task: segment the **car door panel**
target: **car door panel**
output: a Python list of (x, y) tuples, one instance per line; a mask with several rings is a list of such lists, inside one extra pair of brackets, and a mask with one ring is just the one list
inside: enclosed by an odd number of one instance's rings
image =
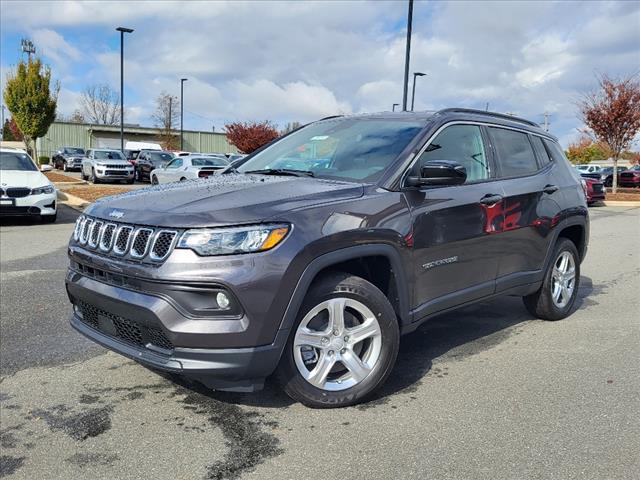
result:
[(412, 235), (414, 262), (414, 316), (416, 320), (444, 309), (490, 295), (494, 292), (500, 248), (495, 237), (500, 231), (495, 212), (499, 208), (503, 192), (493, 179), (490, 154), (485, 144), (484, 133), (478, 125), (451, 125), (436, 134), (434, 138), (428, 141), (414, 167), (414, 173), (419, 170), (420, 162), (438, 159), (455, 161), (462, 164), (467, 171), (467, 183), (461, 185), (415, 189), (407, 189), (405, 193), (411, 214), (413, 225)]

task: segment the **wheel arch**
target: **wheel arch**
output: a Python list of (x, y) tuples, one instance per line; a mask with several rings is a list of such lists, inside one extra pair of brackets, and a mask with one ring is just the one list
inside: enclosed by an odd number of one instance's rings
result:
[(342, 249), (326, 253), (316, 258), (309, 263), (298, 280), (284, 314), (281, 329), (290, 329), (293, 325), (304, 298), (310, 287), (315, 280), (323, 275), (337, 271), (349, 273), (359, 276), (372, 283), (381, 290), (390, 301), (396, 313), (400, 326), (410, 323), (409, 304), (409, 291), (405, 271), (400, 253), (393, 246), (386, 244), (366, 244)]

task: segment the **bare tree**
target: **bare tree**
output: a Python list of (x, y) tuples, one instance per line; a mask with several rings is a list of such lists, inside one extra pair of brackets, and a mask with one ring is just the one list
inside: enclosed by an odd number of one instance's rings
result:
[(93, 85), (87, 86), (81, 95), (81, 101), (84, 117), (90, 122), (95, 124), (114, 125), (119, 123), (120, 117), (120, 98), (118, 94), (112, 87), (107, 84)]
[(178, 124), (180, 106), (178, 98), (162, 91), (156, 99), (156, 109), (152, 115), (155, 126), (159, 128), (160, 132), (160, 141), (166, 150), (176, 150), (178, 147), (178, 138), (174, 132), (174, 125)]
[(614, 165), (612, 191), (617, 192), (617, 168), (618, 160), (623, 152), (629, 148), (634, 138), (640, 131), (640, 84), (635, 76), (619, 80), (612, 79), (605, 74), (598, 78), (598, 89), (594, 92), (585, 95), (579, 105), (582, 119), (586, 125), (593, 133), (597, 140), (607, 145), (610, 149)]

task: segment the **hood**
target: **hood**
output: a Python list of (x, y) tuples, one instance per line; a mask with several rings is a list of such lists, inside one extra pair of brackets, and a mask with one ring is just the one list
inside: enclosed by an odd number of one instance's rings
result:
[(35, 188), (50, 185), (51, 183), (48, 178), (39, 171), (0, 170), (0, 187), (4, 188), (13, 187), (22, 187)]
[(363, 186), (358, 184), (301, 177), (231, 174), (225, 174), (202, 179), (179, 182), (130, 191), (124, 194), (105, 198), (87, 208), (86, 214), (109, 220), (137, 224), (178, 228), (237, 225), (256, 223), (280, 216), (280, 219), (286, 219), (285, 213), (298, 208), (363, 196)]

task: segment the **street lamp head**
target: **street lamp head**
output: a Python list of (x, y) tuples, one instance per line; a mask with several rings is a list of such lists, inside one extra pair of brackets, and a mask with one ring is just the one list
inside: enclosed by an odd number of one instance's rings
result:
[(189, 80), (186, 78), (181, 78), (181, 80), (180, 78), (181, 82), (184, 82)]
[(416, 76), (425, 76), (428, 74), (421, 72), (414, 72), (413, 75)]
[(116, 30), (121, 32), (124, 33), (131, 33), (135, 30), (129, 28), (123, 27), (117, 27)]

